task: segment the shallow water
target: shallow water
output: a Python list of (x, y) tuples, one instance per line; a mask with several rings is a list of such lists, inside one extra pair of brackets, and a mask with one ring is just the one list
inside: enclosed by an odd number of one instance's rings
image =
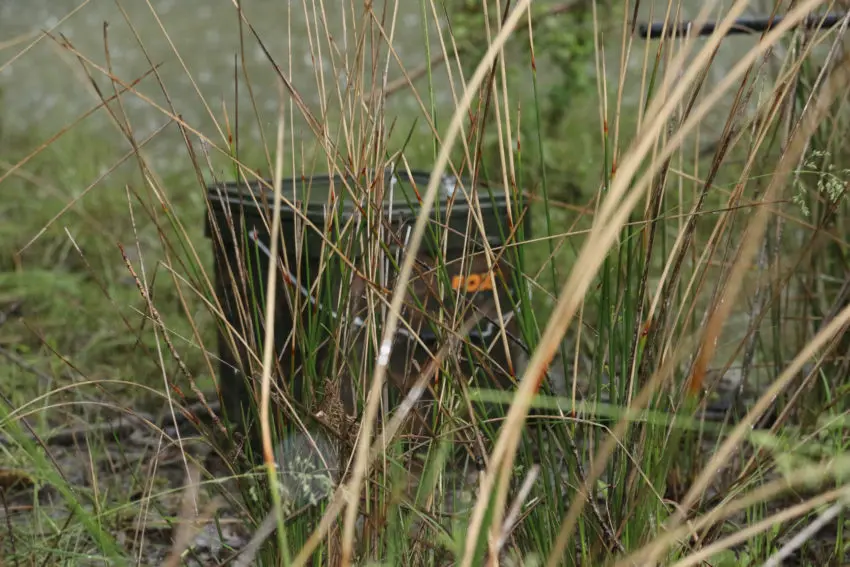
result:
[[(237, 96), (233, 74), (240, 73), (238, 102), (241, 118), (239, 136), (259, 141), (259, 128), (244, 81), (237, 14), (232, 2), (223, 0), (201, 3), (172, 0), (129, 1), (97, 0), (16, 0), (0, 3), (0, 124), (11, 131), (37, 129), (43, 137), (97, 105), (99, 101), (74, 53), (58, 44), (63, 36), (89, 63), (89, 71), (107, 96), (113, 93), (107, 74), (106, 43), (114, 75), (128, 84), (152, 69), (149, 60), (160, 65), (158, 73), (177, 114), (217, 144), (226, 144), (210, 116), (210, 111), (225, 131), (224, 104), (230, 121), (234, 122)], [(342, 88), (346, 79), (336, 55), (336, 70), (325, 40), (317, 46), (314, 13), (305, 13), (302, 3), (271, 0), (245, 0), (242, 5), (248, 20), (311, 110), (318, 112), (321, 101), (315, 79), (314, 62), (323, 68), (326, 93), (335, 96), (334, 78)], [(267, 138), (273, 141), (278, 102), (277, 79), (265, 53), (247, 28), (243, 28), (245, 66)], [(168, 122), (168, 101), (152, 73), (138, 85), (139, 96), (128, 94), (122, 99), (138, 137), (142, 139)], [(409, 69), (425, 62), (422, 48), (424, 34), (418, 10), (398, 14), (394, 47)], [(341, 53), (354, 52), (347, 44), (354, 37), (351, 22), (326, 2), (328, 26)], [(104, 111), (86, 120), (87, 132), (116, 133)], [(396, 96), (391, 101), (391, 113), (402, 114), (417, 106), (411, 96)], [(448, 90), (437, 89), (437, 104), (450, 102)], [(397, 63), (390, 64), (389, 79), (401, 76)], [(163, 158), (168, 158), (168, 145), (159, 144)], [(176, 130), (171, 128), (172, 143), (180, 143)], [(40, 30), (48, 30), (57, 40), (39, 35)]]
[[(151, 69), (150, 61), (160, 64), (158, 72), (178, 115), (217, 144), (226, 143), (210, 117), (210, 111), (224, 130), (224, 104), (232, 124), (237, 99), (242, 118), (238, 129), (241, 140), (259, 141), (260, 126), (252, 114), (251, 99), (240, 76), (240, 93), (235, 94), (234, 73), (241, 73), (239, 27), (233, 1), (222, 0), (199, 3), (170, 0), (13, 0), (0, 3), (0, 126), (11, 131), (36, 130), (42, 138), (97, 105), (98, 100), (76, 56), (58, 43), (62, 36), (89, 61), (89, 71), (106, 95), (113, 93), (106, 72), (105, 36), (114, 75), (128, 84)], [(322, 66), (326, 92), (334, 97), (336, 84), (344, 87), (346, 79), (339, 66), (340, 56), (331, 57), (327, 41), (316, 42), (316, 22), (322, 18), (312, 11), (324, 5), (330, 31), (341, 53), (354, 53), (352, 22), (360, 22), (359, 17), (343, 16), (338, 7), (350, 2), (307, 2), (271, 0), (243, 0), (245, 14), (276, 61), (281, 65), (308, 106), (318, 114), (321, 102), (313, 66)], [(438, 53), (437, 27), (430, 15), (424, 27), (420, 2), (401, 2), (396, 20), (394, 48), (408, 70), (420, 67), (427, 59), (424, 37), (427, 27), (434, 53)], [(264, 51), (244, 27), (245, 63), (267, 140), (273, 140), (278, 100), (276, 79)], [(126, 95), (122, 99), (138, 137), (142, 139), (168, 122), (168, 102), (154, 76), (149, 76), (138, 85), (140, 96)], [(389, 99), (387, 115), (400, 119), (397, 128), (408, 129), (421, 111), (415, 98), (407, 90)], [(639, 103), (639, 71), (643, 64), (643, 41), (637, 41), (631, 59), (624, 101), (628, 109)], [(752, 40), (748, 38), (728, 39), (718, 56), (710, 81), (715, 82)], [(610, 93), (614, 93), (619, 63), (619, 36), (611, 33), (606, 39)], [(162, 166), (185, 156), (175, 156), (173, 144), (181, 144), (176, 127), (168, 127), (169, 142), (158, 141), (154, 150)], [(437, 108), (452, 107), (452, 96), (443, 66), (434, 73), (435, 101)], [(106, 136), (118, 136), (102, 109), (84, 122), (88, 132), (102, 132)], [(662, 2), (642, 2), (640, 20), (663, 13)], [(682, 9), (685, 18), (695, 16), (702, 2), (687, 0)], [(295, 138), (311, 139), (303, 121), (297, 123)], [(389, 81), (403, 76), (394, 60), (388, 66)], [(421, 79), (415, 84), (428, 105), (427, 81)], [(57, 40), (39, 35), (48, 30)], [(200, 93), (211, 109), (205, 109)], [(539, 70), (544, 79), (549, 70)], [(421, 119), (418, 128), (428, 128)]]

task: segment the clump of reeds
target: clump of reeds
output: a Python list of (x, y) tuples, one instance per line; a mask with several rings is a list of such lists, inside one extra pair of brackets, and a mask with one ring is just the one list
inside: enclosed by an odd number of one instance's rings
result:
[[(848, 387), (845, 331), (850, 318), (843, 229), (846, 219), (846, 96), (850, 73), (839, 30), (798, 30), (796, 25), (827, 4), (814, 0), (775, 7), (785, 18), (755, 41), (715, 80), (710, 72), (726, 32), (748, 6), (740, 0), (727, 9), (711, 36), (648, 41), (634, 35), (633, 4), (625, 2), (616, 42), (602, 36), (597, 3), (593, 3), (598, 109), (598, 184), (585, 190), (590, 203), (559, 203), (546, 182), (545, 162), (528, 159), (524, 146), (546, 155), (546, 137), (521, 139), (521, 120), (541, 120), (538, 66), (531, 1), (484, 2), (487, 48), (469, 76), (448, 25), (425, 37), (427, 98), (393, 48), (398, 18), (412, 7), (400, 2), (352, 4), (342, 12), (345, 44), (322, 6), (302, 3), (310, 21), (308, 53), (329, 63), (310, 78), (290, 76), (235, 3), (243, 44), (262, 48), (281, 89), (275, 135), (258, 167), (243, 160), (231, 129), (254, 111), (236, 108), (217, 122), (222, 142), (207, 137), (168, 107), (159, 109), (180, 127), (201, 189), (220, 180), (215, 163), (227, 162), (232, 182), (265, 186), (256, 208), (265, 212), (272, 259), (293, 239), (320, 243), (320, 272), (309, 276), (311, 302), (291, 290), (283, 270), (298, 271), (299, 258), (286, 258), (266, 274), (250, 273), (250, 257), (228, 267), (220, 287), (199, 249), (211, 241), (193, 241), (129, 127), (121, 128), (143, 175), (146, 197), (129, 198), (160, 230), (165, 270), (189, 319), (198, 304), (213, 314), (224, 344), (239, 354), (252, 392), (247, 415), (229, 415), (202, 393), (151, 299), (144, 270), (126, 264), (145, 301), (163, 370), (174, 360), (180, 377), (163, 376), (167, 386), (193, 389), (211, 417), (203, 432), (236, 473), (245, 512), (257, 527), (243, 558), (265, 564), (495, 565), (514, 556), (530, 564), (695, 564), (706, 561), (777, 563), (791, 554), (823, 562), (846, 556), (843, 507), (848, 501), (846, 416)], [(484, 183), (484, 172), (508, 196), (512, 232), (499, 249), (483, 246), (489, 262), (503, 254), (518, 276), (498, 284), (518, 292), (516, 304), (495, 306), (496, 350), (513, 343), (515, 388), (476, 389), (464, 360), (489, 356), (464, 337), (482, 314), (456, 312), (449, 304), (428, 322), (441, 331), (425, 366), (411, 365), (396, 396), (385, 359), (400, 328), (411, 343), (421, 340), (408, 315), (417, 309), (408, 285), (428, 267), (439, 271), (439, 297), (451, 294), (444, 255), (425, 268), (416, 259), (425, 241), (444, 239), (446, 226), (430, 221), (445, 173), (465, 175), (467, 196)], [(298, 507), (280, 474), (288, 454), (274, 453), (296, 434), (311, 440), (318, 427), (333, 440), (334, 476), (320, 472), (321, 495)], [(428, 184), (418, 187), (418, 214), (399, 251), (389, 252), (390, 225), (378, 203), (389, 169), (401, 176), (416, 168), (432, 171)], [(342, 180), (326, 197), (324, 227), (296, 212), (295, 231), (282, 230), (281, 211), (298, 211), (316, 174), (334, 174)], [(416, 99), (430, 155), (413, 155), (414, 132), (399, 132), (387, 103), (390, 89)], [(66, 481), (51, 476), (103, 554), (116, 560), (123, 553)], [(193, 325), (193, 337), (212, 376), (219, 368), (209, 336)], [(358, 335), (325, 314), (351, 314), (358, 300), (365, 316)], [(434, 74), (442, 72), (452, 97), (451, 111), (435, 107)], [(339, 413), (327, 401), (351, 384), (355, 411)], [(423, 22), (452, 21), (438, 2), (421, 2)], [(465, 237), (479, 240), (482, 190)], [(235, 219), (212, 227), (212, 241), (237, 233)], [(674, 25), (679, 9), (672, 2), (651, 12)], [(135, 94), (133, 86), (114, 78), (114, 102)], [(274, 332), (277, 317), (293, 317), (293, 332), (284, 338)], [(21, 440), (41, 471), (52, 468), (36, 446)], [(361, 204), (357, 221), (339, 216), (341, 201)], [(695, 29), (718, 10), (708, 1), (695, 20)], [(221, 304), (221, 285), (240, 297), (237, 306)], [(625, 89), (638, 89), (639, 107), (624, 106)], [(517, 333), (510, 337), (502, 308), (516, 316)], [(828, 524), (835, 532), (824, 545), (814, 534)], [(307, 89), (317, 89), (321, 105), (306, 104)], [(461, 468), (469, 466), (475, 481), (462, 487)], [(576, 250), (570, 265), (562, 265), (566, 242)], [(77, 54), (93, 73), (109, 74)], [(436, 69), (432, 49), (447, 63)], [(262, 462), (265, 475), (246, 472)], [(491, 154), (480, 148), (495, 137)], [(523, 186), (533, 176), (543, 187)], [(527, 94), (534, 108), (520, 108)], [(235, 79), (250, 89), (248, 75)]]

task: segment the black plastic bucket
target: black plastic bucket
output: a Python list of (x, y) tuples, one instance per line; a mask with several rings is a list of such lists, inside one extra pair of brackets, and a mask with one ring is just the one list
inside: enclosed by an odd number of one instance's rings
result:
[[(310, 412), (315, 406), (323, 378), (346, 376), (341, 382), (346, 414), (356, 415), (375, 360), (362, 360), (366, 345), (380, 339), (370, 332), (369, 317), (387, 311), (396, 276), (420, 207), (418, 196), (426, 190), (429, 173), (395, 174), (364, 174), (356, 179), (335, 175), (285, 181), (281, 193), (295, 208), (283, 204), (281, 212), (275, 328), (276, 384)], [(508, 202), (502, 188), (476, 188), (478, 206), (470, 207), (453, 177), (445, 176), (413, 273), (403, 315), (389, 364), (390, 385), (402, 393), (446, 337), (479, 307), (488, 311), (469, 335), (464, 363), (471, 364), (485, 380), (509, 387), (513, 382), (503, 337), (516, 341), (515, 308), (518, 300), (514, 250), (502, 248), (506, 238), (515, 239), (508, 220)], [(219, 183), (208, 186), (209, 213), (205, 232), (213, 244), (216, 293), (231, 333), (219, 328), (220, 386), (225, 409), (231, 421), (241, 422), (249, 412), (251, 396), (258, 401), (266, 282), (268, 273), (273, 194), (269, 184)], [(480, 219), (497, 262), (497, 269), (489, 273), (480, 229), (472, 210), (481, 211)], [(494, 305), (497, 295), (507, 333), (501, 335)], [(375, 290), (368, 302), (366, 288)]]

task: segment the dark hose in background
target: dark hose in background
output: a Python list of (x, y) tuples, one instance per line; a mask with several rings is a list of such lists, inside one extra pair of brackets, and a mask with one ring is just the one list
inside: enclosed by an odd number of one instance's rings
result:
[[(664, 22), (657, 22), (649, 24), (639, 24), (638, 29), (638, 36), (642, 38), (653, 39), (661, 38), (664, 34), (668, 37), (682, 37), (687, 35), (706, 36), (711, 35), (719, 25), (719, 22), (705, 22), (700, 29), (693, 28), (694, 22), (683, 22), (677, 25), (668, 24), (665, 34)], [(784, 19), (783, 15), (771, 17), (736, 20), (732, 27), (728, 30), (726, 35), (746, 35), (764, 32), (778, 25)], [(830, 28), (836, 26), (845, 18), (847, 14), (828, 14), (811, 16), (802, 21), (801, 25), (808, 29), (821, 28)]]

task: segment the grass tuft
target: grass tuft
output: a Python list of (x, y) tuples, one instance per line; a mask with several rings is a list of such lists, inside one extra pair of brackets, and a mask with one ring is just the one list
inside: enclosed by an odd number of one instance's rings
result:
[[(776, 26), (749, 36), (726, 36), (748, 3), (592, 3), (423, 1), (275, 5), (249, 2), (176, 13), (163, 3), (117, 4), (114, 14), (87, 2), (43, 33), (0, 42), (0, 89), (16, 90), (15, 77), (65, 73), (82, 87), (65, 96), (71, 119), (60, 123), (0, 114), (0, 505), (3, 564), (327, 565), (723, 565), (836, 564), (847, 556), (850, 281), (847, 276), (847, 100), (850, 68), (842, 39), (850, 18), (829, 18), (829, 26), (798, 25), (834, 8), (819, 0), (775, 4)], [(638, 36), (635, 22), (702, 23), (717, 17), (714, 33), (653, 39)], [(109, 21), (96, 44), (73, 33), (77, 17)], [(218, 47), (194, 47), (183, 27), (210, 16), (202, 25)], [(53, 57), (38, 65), (39, 45)]]

